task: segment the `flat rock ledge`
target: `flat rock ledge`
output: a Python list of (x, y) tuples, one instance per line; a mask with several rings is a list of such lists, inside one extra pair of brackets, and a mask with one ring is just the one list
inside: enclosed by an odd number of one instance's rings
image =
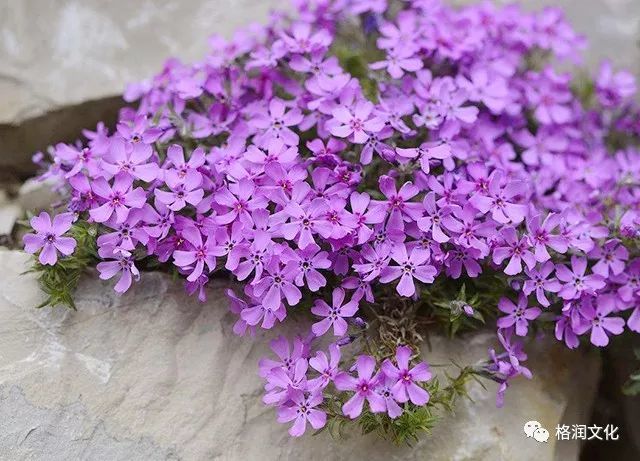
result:
[[(396, 447), (376, 438), (355, 434), (336, 442), (326, 434), (294, 440), (287, 435), (285, 426), (276, 423), (274, 411), (261, 405), (262, 388), (255, 363), (268, 351), (266, 334), (253, 339), (235, 337), (231, 331), (234, 319), (228, 312), (222, 281), (213, 285), (206, 305), (183, 294), (181, 285), (158, 273), (144, 274), (143, 279), (129, 294), (118, 298), (109, 284), (87, 278), (77, 292), (77, 313), (61, 308), (37, 310), (33, 308), (43, 299), (33, 275), (23, 274), (30, 257), (24, 253), (0, 249), (0, 432), (0, 459), (23, 460), (262, 460), (474, 460), (578, 460), (578, 446), (573, 442), (555, 441), (555, 424), (587, 423), (599, 375), (599, 357), (568, 351), (543, 340), (529, 346), (530, 364), (535, 373), (534, 379), (515, 382), (507, 394), (505, 409), (496, 409), (494, 402), (495, 385), (489, 384), (487, 392), (477, 385), (469, 389), (474, 401), (460, 402), (454, 416), (445, 418), (432, 434), (413, 447)], [(456, 342), (434, 337), (422, 353), (431, 364), (448, 363), (451, 358), (464, 365), (484, 358), (494, 338), (488, 333), (480, 333)], [(521, 427), (529, 420), (537, 420), (552, 433), (547, 444), (526, 438)]]

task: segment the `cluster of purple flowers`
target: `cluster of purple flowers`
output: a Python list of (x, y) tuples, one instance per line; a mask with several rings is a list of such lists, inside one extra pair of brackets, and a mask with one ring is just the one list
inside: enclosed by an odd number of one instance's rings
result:
[[(492, 354), (489, 369), (504, 388), (513, 376), (530, 376), (517, 337), (527, 335), (530, 324), (544, 313), (555, 323), (556, 338), (574, 349), (587, 333), (593, 345), (604, 346), (624, 329), (640, 332), (640, 256), (631, 243), (640, 236), (640, 153), (633, 143), (616, 144), (615, 137), (640, 135), (640, 113), (632, 100), (636, 90), (634, 77), (605, 63), (595, 77), (590, 101), (581, 101), (573, 91), (573, 78), (548, 64), (533, 64), (543, 55), (577, 62), (584, 43), (555, 8), (528, 14), (516, 5), (499, 8), (489, 2), (456, 10), (437, 0), (406, 0), (401, 11), (392, 14), (385, 0), (297, 0), (297, 19), (275, 14), (269, 24), (239, 32), (230, 41), (214, 35), (206, 59), (190, 66), (172, 58), (156, 77), (129, 87), (124, 97), (138, 107), (122, 109), (115, 133), (102, 126), (87, 134), (87, 145), (56, 145), (44, 176), (58, 179), (69, 197), (67, 212), (100, 225), (98, 270), (102, 279), (119, 278), (115, 290), (125, 292), (140, 275), (136, 263), (143, 257), (174, 265), (186, 280), (186, 289), (205, 300), (205, 288), (215, 270), (226, 269), (245, 285), (242, 295), (230, 294), (238, 335), (274, 327), (307, 295), (315, 296), (313, 335), (345, 336), (362, 303), (376, 303), (375, 290), (387, 285), (402, 297), (418, 300), (436, 278), (475, 278), (486, 270), (499, 271), (519, 294), (517, 301), (506, 294), (497, 307), (499, 336), (506, 352)], [(292, 435), (304, 433), (306, 421), (318, 428), (324, 421), (321, 390), (332, 382), (336, 389), (355, 392), (343, 410), (350, 417), (358, 416), (366, 399), (371, 409), (397, 415), (400, 403), (424, 404), (429, 397), (410, 383), (429, 379), (426, 367), (407, 368), (407, 349), (399, 348), (396, 364), (385, 362), (377, 374), (371, 356), (357, 359), (358, 378), (337, 371), (338, 346), (309, 358), (298, 342), (290, 354), (280, 339), (274, 345), (282, 363), (263, 362), (260, 373), (268, 380), (266, 403), (278, 405), (280, 421), (295, 420)], [(31, 222), (36, 233), (25, 238), (27, 252), (39, 250), (42, 264), (56, 264), (56, 249), (67, 256), (74, 247), (64, 234), (69, 228), (69, 213), (50, 220), (42, 215)], [(356, 45), (341, 35), (353, 26), (367, 43), (365, 75), (350, 71), (339, 51)], [(306, 380), (308, 365), (321, 375)], [(319, 293), (332, 293), (332, 299), (321, 300)]]
[[(294, 338), (292, 346), (281, 336), (271, 342), (271, 348), (276, 353), (278, 360), (263, 359), (260, 363), (260, 375), (266, 380), (264, 404), (277, 406), (279, 423), (294, 421), (289, 433), (293, 436), (301, 436), (305, 431), (307, 422), (315, 429), (320, 429), (326, 424), (327, 414), (319, 407), (325, 399), (324, 392), (331, 383), (339, 393), (349, 392), (349, 398), (342, 405), (342, 413), (352, 420), (361, 415), (366, 401), (371, 413), (385, 413), (393, 420), (403, 413), (403, 404), (410, 401), (413, 405), (424, 406), (429, 402), (429, 392), (420, 384), (432, 379), (428, 365), (423, 362), (410, 366), (412, 351), (407, 345), (396, 348), (395, 362), (387, 358), (376, 371), (377, 363), (374, 357), (367, 355), (359, 355), (349, 372), (340, 369), (341, 353), (340, 346), (335, 343), (328, 346), (328, 352), (318, 351), (311, 358), (309, 344), (300, 338)], [(316, 376), (308, 379), (309, 372)]]

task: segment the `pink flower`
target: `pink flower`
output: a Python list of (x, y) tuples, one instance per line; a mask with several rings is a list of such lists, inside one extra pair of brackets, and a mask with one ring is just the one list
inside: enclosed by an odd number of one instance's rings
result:
[(103, 204), (96, 208), (90, 209), (90, 215), (95, 221), (100, 223), (105, 222), (115, 213), (116, 217), (116, 223), (122, 223), (127, 219), (130, 208), (142, 208), (146, 202), (146, 193), (144, 189), (140, 187), (132, 189), (133, 179), (127, 175), (117, 175), (112, 186), (103, 178), (94, 179), (92, 186), (93, 193), (103, 199)]
[(391, 388), (394, 398), (399, 402), (403, 403), (410, 400), (413, 404), (421, 406), (426, 404), (429, 400), (429, 393), (416, 383), (429, 381), (432, 376), (426, 363), (422, 362), (409, 369), (409, 362), (412, 352), (410, 348), (406, 346), (401, 346), (396, 349), (396, 367), (388, 358), (382, 365), (382, 370), (385, 375), (395, 381)]
[(499, 246), (493, 250), (493, 259), (494, 263), (500, 265), (505, 259), (510, 258), (508, 263), (504, 270), (505, 274), (510, 275), (516, 275), (522, 272), (522, 261), (524, 261), (528, 269), (535, 267), (536, 262), (533, 253), (529, 250), (530, 246), (527, 236), (518, 239), (517, 231), (512, 227), (506, 227), (500, 232), (505, 242), (498, 244), (506, 246)]
[(509, 315), (499, 318), (497, 324), (501, 328), (508, 328), (514, 325), (517, 336), (526, 336), (528, 331), (528, 323), (536, 318), (541, 314), (541, 310), (536, 307), (528, 307), (528, 300), (526, 296), (522, 294), (519, 297), (517, 307), (512, 301), (507, 298), (503, 297), (499, 300), (498, 306), (499, 310)]
[(415, 55), (413, 50), (410, 48), (399, 48), (390, 49), (387, 54), (386, 60), (372, 63), (369, 67), (375, 70), (386, 69), (390, 76), (395, 79), (401, 78), (405, 72), (415, 72), (423, 68), (423, 63), (421, 59)]
[(25, 247), (25, 252), (33, 254), (42, 249), (38, 258), (41, 264), (46, 265), (55, 265), (58, 259), (57, 252), (59, 251), (63, 255), (68, 256), (74, 252), (76, 245), (76, 240), (71, 237), (66, 237), (62, 236), (72, 227), (72, 222), (76, 219), (74, 213), (63, 213), (55, 216), (52, 223), (49, 213), (42, 212), (38, 215), (31, 218), (30, 223), (35, 233), (29, 233), (24, 235), (23, 240)]
[(208, 237), (206, 241), (203, 241), (201, 231), (194, 227), (187, 227), (182, 231), (182, 235), (193, 247), (188, 250), (177, 250), (173, 252), (174, 263), (183, 269), (190, 272), (187, 280), (192, 282), (198, 279), (203, 272), (206, 264), (209, 273), (216, 269), (216, 259), (213, 250), (216, 240), (212, 237)]
[(601, 276), (596, 274), (590, 275), (585, 275), (587, 267), (587, 258), (576, 256), (571, 256), (571, 270), (564, 265), (556, 265), (556, 274), (558, 279), (565, 283), (559, 292), (559, 296), (566, 300), (575, 299), (579, 298), (583, 292), (590, 293), (594, 293), (598, 290), (604, 288), (606, 284)]
[(437, 272), (436, 268), (426, 263), (429, 259), (429, 255), (428, 251), (415, 247), (409, 256), (405, 244), (398, 244), (392, 249), (391, 257), (399, 266), (388, 266), (381, 270), (380, 280), (383, 284), (401, 278), (396, 288), (398, 293), (403, 296), (410, 297), (416, 293), (414, 279), (415, 278), (424, 283), (432, 283)]
[(321, 429), (326, 423), (326, 413), (315, 408), (322, 403), (323, 397), (321, 393), (312, 393), (306, 398), (305, 393), (295, 389), (290, 396), (291, 403), (283, 405), (278, 408), (278, 422), (282, 423), (293, 421), (295, 422), (289, 430), (290, 435), (296, 437), (302, 436), (305, 432), (308, 421), (314, 429)]
[(354, 391), (355, 393), (342, 407), (343, 413), (351, 419), (355, 419), (361, 414), (365, 400), (368, 401), (370, 408), (373, 413), (382, 412), (386, 410), (385, 400), (375, 391), (378, 384), (377, 377), (373, 377), (373, 375), (376, 363), (374, 357), (362, 355), (357, 358), (356, 366), (358, 377), (356, 378), (344, 372), (340, 372), (334, 380), (334, 384), (338, 390), (345, 391)]
[(323, 300), (316, 300), (311, 310), (313, 314), (325, 318), (313, 324), (312, 329), (313, 333), (317, 336), (321, 336), (327, 332), (329, 328), (333, 326), (333, 331), (335, 336), (344, 336), (347, 330), (348, 326), (344, 318), (349, 318), (354, 316), (358, 309), (358, 301), (353, 299), (347, 303), (343, 304), (345, 297), (345, 291), (341, 288), (334, 288), (332, 295), (332, 306), (330, 306)]
[(119, 138), (114, 138), (111, 142), (109, 154), (102, 158), (101, 168), (112, 175), (122, 174), (131, 176), (146, 182), (151, 182), (156, 179), (160, 171), (158, 164), (153, 161), (149, 161), (153, 153), (151, 146), (141, 143), (136, 143), (127, 145), (123, 139)]
[(603, 347), (609, 344), (609, 335), (618, 335), (623, 332), (625, 323), (624, 318), (609, 316), (616, 308), (616, 303), (615, 296), (611, 295), (603, 295), (598, 298), (596, 308), (593, 302), (585, 302), (580, 305), (579, 310), (581, 318), (573, 326), (573, 330), (580, 335), (590, 330), (591, 331), (590, 338), (591, 343), (599, 347)]
[(547, 307), (551, 304), (546, 297), (545, 292), (557, 293), (561, 289), (561, 285), (555, 277), (549, 278), (555, 267), (551, 261), (547, 261), (538, 269), (531, 269), (525, 268), (525, 272), (529, 279), (524, 282), (522, 289), (525, 295), (529, 295), (535, 291), (537, 301), (543, 306)]
[(321, 375), (308, 381), (309, 389), (315, 390), (319, 389), (323, 389), (327, 387), (329, 383), (333, 381), (339, 371), (339, 364), (341, 356), (340, 347), (336, 344), (331, 344), (329, 347), (329, 357), (322, 351), (318, 351), (315, 356), (309, 359), (309, 365)]
[(129, 254), (121, 252), (114, 253), (109, 247), (104, 247), (99, 250), (99, 256), (105, 260), (96, 265), (100, 279), (105, 280), (110, 279), (120, 273), (120, 277), (114, 288), (117, 293), (125, 293), (130, 287), (134, 278), (139, 281), (140, 273), (134, 263), (134, 258)]
[(335, 136), (343, 138), (351, 137), (352, 142), (359, 144), (364, 144), (368, 139), (371, 134), (379, 132), (384, 127), (384, 122), (380, 119), (375, 117), (371, 117), (374, 107), (372, 103), (368, 101), (359, 101), (354, 107), (353, 112), (348, 108), (344, 106), (339, 106), (332, 111), (333, 118), (329, 124), (331, 133)]

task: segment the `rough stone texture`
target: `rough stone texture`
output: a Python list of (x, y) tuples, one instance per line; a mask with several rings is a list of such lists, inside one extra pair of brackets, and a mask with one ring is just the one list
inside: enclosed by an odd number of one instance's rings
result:
[(48, 208), (60, 200), (60, 196), (53, 189), (57, 182), (49, 180), (41, 180), (32, 178), (25, 181), (19, 188), (14, 202), (18, 204), (25, 210), (36, 212), (40, 210)]
[(279, 2), (247, 0), (158, 0), (137, 2), (89, 0), (25, 0), (18, 2), (3, 2), (0, 6), (0, 90), (4, 103), (0, 111), (0, 123), (16, 123), (57, 108), (120, 94), (126, 82), (147, 78), (158, 71), (163, 61), (173, 55), (190, 62), (202, 58), (207, 48), (207, 37), (213, 33), (230, 34), (241, 25), (254, 21), (264, 21), (268, 10)]
[(16, 222), (19, 219), (23, 212), (22, 208), (18, 205), (14, 203), (0, 203), (0, 236), (10, 235)]
[[(0, 251), (0, 387), (0, 459), (23, 460), (206, 460), (210, 459), (233, 460), (397, 460), (576, 460), (578, 448), (569, 442), (538, 443), (525, 437), (521, 428), (527, 420), (539, 420), (553, 435), (556, 424), (586, 423), (598, 378), (599, 362), (595, 356), (585, 356), (552, 346), (546, 340), (529, 347), (532, 368), (537, 372), (533, 381), (520, 380), (509, 390), (505, 410), (495, 409), (492, 383), (486, 392), (478, 386), (470, 388), (474, 402), (461, 402), (454, 417), (441, 422), (432, 435), (412, 448), (398, 448), (375, 438), (355, 435), (336, 443), (327, 434), (295, 440), (288, 437), (286, 427), (276, 423), (274, 411), (261, 405), (261, 383), (255, 372), (257, 360), (266, 353), (266, 338), (237, 338), (231, 334), (232, 316), (228, 314), (221, 281), (210, 291), (207, 305), (185, 296), (180, 285), (157, 273), (145, 274), (143, 281), (124, 297), (117, 297), (108, 284), (87, 278), (77, 293), (77, 313), (63, 308), (36, 310), (32, 307), (43, 299), (31, 275), (21, 275), (29, 258), (19, 251)], [(432, 364), (446, 364), (452, 358), (465, 365), (484, 358), (493, 335), (481, 333), (459, 342), (432, 337), (430, 351), (426, 346), (422, 354)]]
[(78, 137), (82, 128), (93, 128), (98, 120), (113, 121), (118, 107), (123, 104), (119, 97), (127, 82), (142, 80), (155, 74), (167, 57), (176, 56), (188, 62), (204, 57), (207, 47), (207, 37), (216, 32), (228, 36), (240, 26), (259, 21), (264, 22), (270, 8), (283, 3), (275, 0), (163, 0), (128, 1), (75, 0), (20, 0), (0, 3), (0, 166), (10, 165), (18, 172), (28, 172), (31, 153), (57, 141), (72, 141)]

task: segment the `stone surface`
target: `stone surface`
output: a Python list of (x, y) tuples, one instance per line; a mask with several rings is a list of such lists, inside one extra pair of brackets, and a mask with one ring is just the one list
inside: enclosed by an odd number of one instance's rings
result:
[(167, 57), (174, 56), (189, 62), (202, 58), (207, 50), (207, 37), (214, 33), (230, 36), (238, 27), (257, 21), (265, 22), (269, 9), (282, 3), (276, 0), (156, 0), (135, 1), (69, 0), (23, 0), (0, 2), (0, 140), (0, 167), (9, 165), (19, 173), (29, 171), (31, 155), (49, 144), (61, 141), (72, 141), (78, 137), (82, 128), (93, 128), (98, 120), (114, 121), (117, 108), (123, 104), (119, 97), (127, 82), (142, 80), (156, 74)]
[[(339, 442), (333, 441), (327, 434), (295, 440), (288, 437), (286, 427), (276, 423), (274, 411), (261, 405), (261, 383), (256, 373), (256, 362), (267, 353), (267, 337), (237, 338), (231, 333), (232, 317), (228, 312), (221, 281), (215, 284), (205, 305), (183, 295), (181, 285), (158, 273), (148, 273), (130, 293), (118, 298), (109, 285), (91, 277), (84, 280), (77, 294), (77, 313), (62, 308), (35, 310), (42, 297), (32, 275), (22, 275), (29, 257), (17, 251), (0, 251), (0, 376), (0, 459), (23, 460), (241, 460), (425, 460), (506, 460), (577, 460), (577, 447), (568, 442), (537, 443), (523, 435), (522, 427), (527, 420), (537, 419), (553, 433), (556, 424), (586, 423), (599, 371), (598, 358), (549, 345), (546, 340), (530, 346), (531, 366), (537, 373), (533, 381), (520, 380), (509, 389), (504, 410), (494, 408), (495, 386), (489, 383), (487, 392), (475, 385), (470, 389), (474, 402), (464, 401), (457, 407), (456, 415), (441, 422), (430, 438), (425, 438), (413, 448), (395, 447), (384, 441), (355, 434)], [(481, 333), (463, 340), (449, 341), (434, 336), (422, 354), (432, 365), (449, 363), (450, 358), (464, 365), (485, 358), (493, 335)], [(299, 328), (302, 320), (288, 319), (286, 326)], [(441, 374), (444, 368), (433, 366)]]
[(279, 3), (274, 1), (257, 0), (149, 0), (137, 2), (89, 0), (25, 0), (17, 2), (3, 2), (0, 6), (0, 89), (4, 102), (0, 110), (0, 123), (15, 124), (56, 108), (121, 94), (125, 83), (144, 79), (156, 73), (167, 58), (174, 55), (188, 62), (202, 58), (207, 48), (206, 38), (213, 33), (228, 35), (240, 26), (253, 21), (264, 21), (269, 9)]
[(0, 246), (9, 240), (5, 238), (11, 234), (16, 222), (23, 214), (23, 208), (17, 203), (10, 199), (6, 191), (0, 189)]
[(57, 182), (49, 180), (42, 181), (33, 178), (25, 181), (19, 188), (17, 192), (17, 196), (14, 201), (25, 210), (31, 211), (36, 213), (51, 206), (60, 200), (60, 195), (53, 191), (53, 187)]
[(10, 235), (16, 222), (21, 216), (23, 212), (22, 208), (15, 203), (0, 203), (0, 236)]

